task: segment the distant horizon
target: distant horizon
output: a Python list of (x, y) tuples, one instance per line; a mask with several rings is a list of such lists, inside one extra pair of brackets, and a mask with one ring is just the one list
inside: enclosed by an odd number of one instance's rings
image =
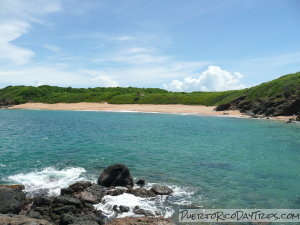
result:
[(173, 1), (119, 0), (112, 1), (94, 0), (83, 1), (77, 0), (37, 0), (2, 0), (0, 4), (0, 88), (11, 85), (32, 85), (71, 86), (75, 88), (128, 86), (159, 88), (177, 92), (206, 91), (220, 91), (241, 89), (272, 80), (282, 75), (300, 71), (299, 20), (300, 3), (296, 0), (276, 1), (242, 0), (221, 1), (215, 0), (192, 0), (187, 3), (177, 0)]

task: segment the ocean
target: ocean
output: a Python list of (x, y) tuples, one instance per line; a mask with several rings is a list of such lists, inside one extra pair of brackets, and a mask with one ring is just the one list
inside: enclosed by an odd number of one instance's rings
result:
[[(227, 208), (300, 208), (300, 124), (287, 124), (283, 122), (266, 120), (167, 114), (148, 113), (75, 111), (19, 110), (4, 110), (0, 111), (0, 184), (24, 184), (28, 195), (43, 193), (50, 195), (59, 194), (59, 190), (78, 180), (90, 180), (95, 182), (103, 169), (111, 164), (118, 163), (126, 164), (135, 179), (144, 178), (149, 187), (153, 184), (166, 184), (175, 190), (174, 195), (153, 200), (147, 200), (125, 195), (106, 200), (112, 204), (120, 203), (136, 205), (140, 204), (149, 209), (158, 209), (168, 218), (181, 207)], [(106, 205), (98, 206), (103, 209)]]

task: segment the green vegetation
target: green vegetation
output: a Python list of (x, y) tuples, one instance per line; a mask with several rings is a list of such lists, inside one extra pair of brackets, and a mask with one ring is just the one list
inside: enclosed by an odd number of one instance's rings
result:
[(19, 104), (29, 102), (56, 103), (61, 102), (67, 103), (86, 102), (107, 102), (113, 104), (175, 104), (198, 105), (218, 105), (227, 103), (242, 96), (246, 96), (246, 99), (252, 100), (254, 99), (283, 98), (291, 96), (300, 95), (300, 72), (297, 73), (286, 75), (275, 80), (250, 88), (239, 90), (220, 92), (193, 92), (189, 93), (179, 92), (168, 92), (168, 91), (156, 88), (135, 88), (131, 87), (123, 88), (119, 87), (115, 88), (103, 88), (99, 87), (95, 88), (78, 88), (49, 86), (45, 85), (37, 87), (27, 86), (10, 86), (0, 89), (0, 105), (5, 103), (8, 104)]

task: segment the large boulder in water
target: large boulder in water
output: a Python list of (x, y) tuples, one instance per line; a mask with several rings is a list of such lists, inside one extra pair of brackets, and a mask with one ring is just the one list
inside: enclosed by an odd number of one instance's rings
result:
[(125, 186), (123, 187), (129, 186), (133, 186), (133, 179), (127, 166), (122, 164), (115, 164), (108, 167), (103, 171), (98, 179), (98, 184), (106, 187), (117, 186)]
[(159, 195), (168, 195), (174, 192), (173, 191), (171, 188), (170, 188), (166, 186), (162, 186), (156, 185), (152, 187), (151, 190), (152, 191), (156, 194)]
[(19, 213), (23, 206), (24, 206), (25, 200), (26, 195), (23, 192), (24, 186), (22, 185), (0, 185), (0, 213)]

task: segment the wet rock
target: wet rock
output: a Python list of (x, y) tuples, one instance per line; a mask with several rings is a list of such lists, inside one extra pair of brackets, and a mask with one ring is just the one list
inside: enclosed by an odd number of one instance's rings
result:
[(108, 189), (106, 192), (107, 195), (116, 196), (120, 195), (128, 191), (126, 190), (128, 189), (123, 188), (125, 189), (116, 188), (114, 189)]
[(78, 182), (77, 182), (69, 186), (69, 188), (71, 188), (74, 192), (78, 192), (83, 191), (87, 188), (93, 185), (92, 184), (92, 183), (88, 181), (80, 181)]
[(3, 225), (54, 225), (54, 224), (48, 221), (39, 219), (31, 218), (23, 215), (7, 214), (0, 214), (0, 224)]
[(128, 212), (130, 211), (130, 208), (127, 206), (120, 205), (119, 208), (121, 213)]
[(25, 193), (23, 193), (24, 186), (22, 185), (0, 185), (0, 213), (19, 213), (24, 205), (25, 203)]
[(127, 193), (128, 193), (132, 194), (138, 197), (146, 198), (155, 197), (156, 195), (153, 190), (148, 190), (144, 188), (140, 188), (132, 189), (133, 188), (129, 189), (128, 188)]
[(144, 179), (140, 179), (135, 183), (140, 186), (144, 186), (145, 184), (145, 180)]
[(127, 166), (125, 165), (119, 164), (115, 164), (113, 165), (108, 167), (103, 171), (98, 179), (98, 184), (104, 186), (104, 187), (119, 186), (124, 186), (122, 187), (131, 186), (132, 188), (133, 184), (133, 179)]
[(152, 217), (156, 216), (156, 214), (149, 210), (146, 210), (141, 208), (137, 206), (133, 209), (133, 212), (138, 215), (142, 215), (151, 217), (154, 216)]
[(61, 191), (61, 195), (70, 195), (74, 193), (74, 190), (71, 188), (62, 188)]
[(79, 195), (79, 197), (82, 201), (93, 204), (96, 204), (101, 202), (103, 197), (104, 197), (106, 193), (106, 189), (100, 185), (94, 184), (93, 185), (87, 188), (82, 192)]
[(151, 188), (151, 189), (155, 194), (160, 195), (168, 195), (174, 192), (173, 191), (171, 188), (170, 188), (166, 186), (160, 186), (156, 185)]

